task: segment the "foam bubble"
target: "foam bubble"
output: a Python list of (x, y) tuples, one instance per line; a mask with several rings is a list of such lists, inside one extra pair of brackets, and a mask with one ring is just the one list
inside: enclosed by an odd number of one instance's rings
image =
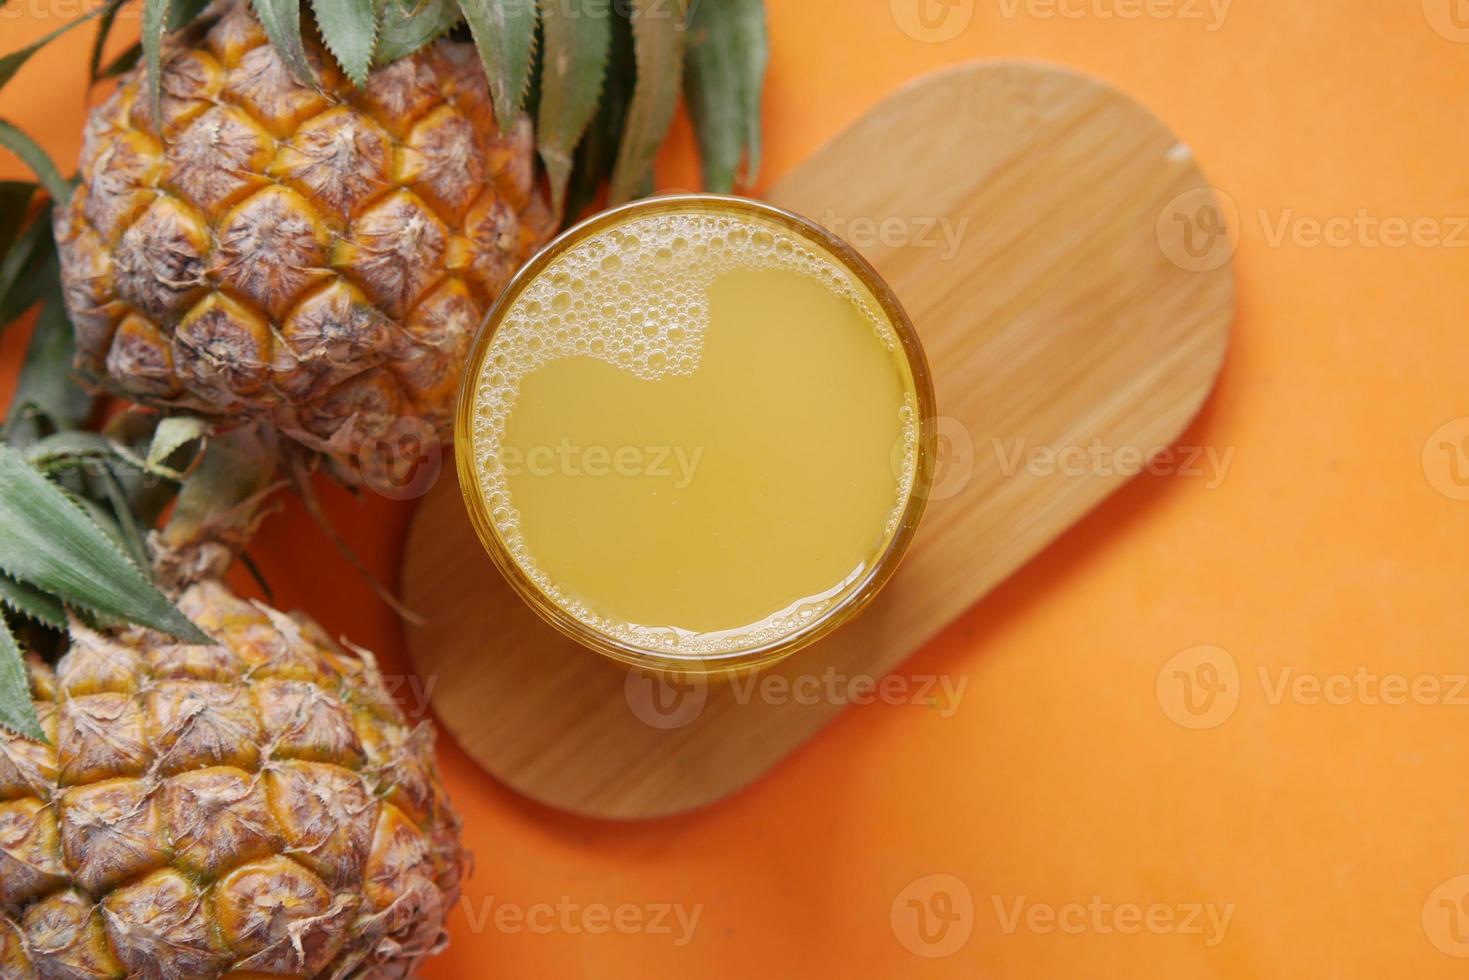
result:
[[(707, 213), (677, 213), (641, 216), (569, 247), (523, 290), (502, 317), (476, 383), (473, 443), (482, 494), (502, 543), (525, 574), (560, 607), (595, 630), (636, 646), (689, 655), (718, 655), (775, 641), (814, 621), (832, 607), (854, 580), (847, 579), (826, 595), (808, 597), (757, 624), (729, 631), (694, 633), (673, 627), (632, 624), (607, 619), (563, 592), (536, 563), (521, 533), (519, 515), (511, 502), (507, 475), (499, 461), (505, 426), (524, 378), (545, 364), (572, 356), (591, 356), (650, 381), (697, 372), (709, 319), (709, 289), (720, 276), (737, 271), (779, 269), (813, 278), (855, 305), (890, 354), (900, 349), (899, 336), (862, 285), (842, 264), (786, 228), (744, 217)], [(914, 485), (919, 429), (916, 404), (910, 393), (900, 413), (904, 451), (897, 482), (897, 498), (885, 531), (895, 533)]]

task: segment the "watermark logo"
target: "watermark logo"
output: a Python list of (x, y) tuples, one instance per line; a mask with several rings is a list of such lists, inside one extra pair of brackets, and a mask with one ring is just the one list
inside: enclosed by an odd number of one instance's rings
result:
[(965, 947), (972, 937), (975, 920), (973, 896), (965, 882), (953, 874), (934, 873), (917, 878), (901, 890), (893, 900), (890, 910), (890, 924), (897, 941), (908, 951), (921, 958), (936, 959), (951, 956)]
[(1165, 662), (1156, 677), (1156, 691), (1158, 702), (1166, 715), (1182, 727), (1198, 730), (1218, 727), (1231, 717), (1239, 703), (1241, 686), (1238, 663), (1228, 651), (1219, 646), (1199, 645), (1177, 652)]
[(382, 433), (365, 438), (357, 454), (359, 469), (367, 486), (380, 495), (395, 500), (408, 500), (420, 498), (429, 492), (437, 482), (443, 468), (443, 447), (435, 427), (426, 420), (415, 417), (396, 418)]
[(975, 12), (975, 0), (891, 0), (891, 11), (895, 24), (908, 36), (922, 43), (943, 43), (959, 37), (972, 23)]
[(1460, 874), (1441, 883), (1429, 894), (1423, 906), (1421, 918), (1425, 934), (1434, 947), (1446, 955), (1456, 958), (1469, 958), (1469, 874)]
[(1455, 43), (1469, 43), (1469, 0), (1422, 0), (1423, 12), (1430, 27), (1443, 38)]
[(660, 730), (676, 730), (692, 724), (701, 715), (708, 700), (709, 688), (708, 681), (700, 674), (681, 675), (659, 672), (633, 670), (628, 672), (624, 685), (624, 697), (629, 708), (639, 720), (650, 727)]
[(1158, 243), (1165, 257), (1179, 268), (1193, 272), (1209, 272), (1223, 267), (1234, 256), (1238, 243), (1239, 211), (1232, 198), (1217, 188), (1201, 187), (1180, 194), (1169, 202), (1158, 216), (1155, 229)]
[(1469, 500), (1469, 417), (1460, 417), (1445, 423), (1431, 434), (1422, 449), (1422, 468), (1429, 485), (1440, 494), (1452, 500), (1461, 501)]
[(928, 499), (932, 501), (949, 499), (961, 493), (968, 485), (973, 475), (975, 462), (974, 444), (968, 427), (956, 418), (944, 416), (936, 420), (936, 437)]
[[(948, 416), (939, 416), (934, 421), (935, 434), (932, 454), (928, 458), (927, 483), (919, 481), (915, 493), (923, 493), (926, 500), (933, 501), (945, 500), (960, 494), (969, 484), (973, 476), (975, 464), (974, 442), (968, 428), (961, 420)], [(894, 476), (900, 477), (909, 458), (910, 443), (906, 436), (900, 436), (894, 443), (889, 457)]]

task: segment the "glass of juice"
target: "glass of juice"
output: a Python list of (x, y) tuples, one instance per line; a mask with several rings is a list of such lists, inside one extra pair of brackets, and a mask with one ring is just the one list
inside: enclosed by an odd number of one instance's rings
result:
[(708, 195), (652, 198), (603, 213), (564, 233), (523, 268), (492, 309), (473, 346), (460, 402), (458, 469), (466, 504), (480, 539), (512, 587), (550, 624), (594, 651), (636, 667), (701, 674), (758, 667), (781, 659), (849, 620), (888, 581), (913, 535), (927, 498), (935, 409), (930, 375), (913, 327), (890, 289), (852, 247), (804, 218), (752, 200)]

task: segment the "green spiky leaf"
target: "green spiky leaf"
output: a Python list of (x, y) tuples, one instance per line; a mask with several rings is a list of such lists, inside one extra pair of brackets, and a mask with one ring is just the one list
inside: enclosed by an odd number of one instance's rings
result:
[(110, 511), (84, 496), (77, 500), (103, 529), (121, 545), (139, 568), (151, 568), (144, 525), (153, 515), (138, 505), (140, 496), (148, 487), (143, 478), (148, 464), (129, 448), (98, 433), (81, 430), (57, 432), (24, 449), (24, 455), (28, 464), (46, 474), (67, 476), (92, 495), (99, 493), (107, 500)]
[(609, 191), (609, 204), (616, 206), (640, 194), (650, 181), (654, 159), (668, 131), (678, 101), (682, 79), (687, 18), (687, 0), (633, 0), (631, 23), (634, 39), (636, 66), (636, 85), (626, 118), (623, 136)]
[(276, 605), (273, 589), (264, 573), (255, 560), (247, 552), (241, 552), (238, 556), (238, 560), (261, 590), (268, 605)]
[(118, 77), (132, 70), (141, 61), (143, 52), (141, 43), (135, 43), (100, 70), (97, 80), (102, 81)]
[(452, 0), (385, 0), (382, 16), (382, 26), (374, 63), (383, 66), (415, 53), (451, 31), (462, 19), (458, 4)]
[(109, 7), (102, 12), (94, 39), (89, 60), (89, 84), (94, 85), (101, 79), (101, 68), (103, 54), (114, 24), (118, 7)]
[(459, 5), (468, 25), (488, 80), (496, 116), (502, 132), (508, 132), (513, 125), (528, 89), (534, 51), (537, 10), (533, 0), (460, 0)]
[[(122, 2), (110, 4), (102, 10), (89, 59), (89, 77), (91, 85), (117, 76), (135, 66), (143, 54), (142, 42), (132, 44), (103, 68), (102, 59)], [(176, 31), (188, 25), (207, 7), (210, 0), (174, 0), (161, 15), (166, 32)]]
[(121, 535), (121, 542), (132, 561), (139, 569), (151, 569), (151, 560), (145, 533), (129, 505), (128, 496), (113, 465), (104, 463), (100, 471), (96, 473), (93, 482), (99, 483), (112, 511)]
[(60, 273), (51, 225), (51, 207), (48, 203), (19, 236), (0, 262), (0, 329), (15, 321), (39, 300), (42, 290)]
[(302, 38), (300, 0), (252, 0), (252, 6), (273, 48), (295, 78), (303, 84), (316, 88), (319, 84), (308, 60)]
[(109, 10), (118, 7), (123, 0), (111, 0), (106, 5), (93, 10), (49, 33), (31, 44), (8, 54), (0, 58), (0, 88), (4, 87), (10, 80), (32, 56), (52, 41), (79, 25), (85, 23)]
[(39, 185), (33, 183), (18, 181), (0, 181), (0, 266), (19, 237)]
[[(115, 547), (125, 553), (127, 546), (126, 538), (118, 522), (109, 509), (88, 494), (96, 491), (85, 481), (81, 481), (81, 487), (74, 492), (69, 491), (72, 502), (82, 509), (93, 524), (112, 542)], [(121, 625), (125, 621), (117, 617), (110, 617), (110, 621), (116, 625)]]
[(705, 190), (728, 193), (733, 188), (743, 160), (746, 182), (753, 181), (759, 169), (761, 153), (761, 99), (769, 53), (763, 0), (706, 0), (697, 4), (691, 16), (685, 72), (685, 87), (689, 110), (699, 144)]
[(165, 632), (185, 642), (208, 644), (213, 642), (166, 599), (74, 500), (30, 467), (17, 449), (0, 446), (0, 567), (9, 575), (53, 594), (64, 602)]
[(380, 28), (381, 10), (377, 4), (360, 0), (310, 0), (317, 26), (325, 45), (354, 85), (359, 88), (363, 86), (372, 65)]
[(208, 8), (212, 0), (174, 0), (170, 7), (167, 25), (170, 32), (179, 30), (191, 24), (204, 10)]
[[(113, 416), (107, 423), (104, 430), (106, 437), (124, 459), (140, 461), (141, 468), (135, 470), (130, 467), (121, 468), (114, 471), (123, 486), (129, 501), (128, 506), (142, 526), (155, 527), (165, 508), (175, 499), (183, 473), (166, 463), (177, 450), (164, 453), (156, 464), (147, 458), (167, 447), (157, 443), (157, 437), (166, 420), (143, 410), (133, 409)], [(179, 416), (180, 421), (187, 423), (190, 416)]]
[(62, 604), (54, 597), (5, 575), (0, 575), (0, 605), (38, 623), (62, 630), (67, 626), (65, 610)]
[(551, 182), (554, 209), (558, 215), (564, 213), (566, 190), (573, 166), (573, 154), (597, 110), (607, 66), (612, 33), (610, 8), (597, 0), (541, 0), (540, 8), (545, 49), (541, 74), (538, 128), (539, 151)]
[[(174, 479), (181, 478), (178, 473), (156, 473), (131, 448), (98, 433), (84, 430), (68, 430), (55, 433), (21, 448), (28, 464), (48, 475), (79, 473), (83, 475), (99, 476), (105, 471), (118, 481), (148, 473)], [(110, 488), (103, 487), (110, 502), (115, 504)], [(119, 513), (119, 521), (124, 522), (131, 518)]]
[(56, 273), (52, 272), (43, 306), (28, 348), (6, 423), (6, 435), (12, 444), (32, 442), (38, 434), (37, 416), (47, 419), (57, 429), (74, 428), (90, 413), (94, 399), (71, 381), (70, 373), (75, 351), (73, 332), (64, 308)]
[(34, 140), (8, 121), (0, 119), (0, 146), (15, 154), (36, 174), (42, 184), (57, 202), (64, 203), (70, 198), (72, 186), (62, 175), (48, 155)]
[(30, 695), (27, 673), (18, 644), (3, 616), (0, 616), (0, 724), (18, 734), (37, 741), (46, 741)]
[(145, 67), (146, 91), (154, 125), (161, 125), (162, 75), (162, 50), (169, 0), (143, 0), (142, 20), (140, 31), (140, 39)]
[(121, 448), (99, 433), (80, 430), (70, 430), (55, 433), (21, 448), (28, 464), (43, 471), (74, 466), (85, 460), (102, 459), (119, 456)]
[(574, 223), (593, 202), (602, 184), (609, 179), (615, 164), (626, 117), (634, 86), (635, 56), (631, 26), (625, 18), (618, 17), (612, 22), (613, 33), (606, 84), (598, 113), (577, 150), (575, 167), (568, 191), (565, 224)]

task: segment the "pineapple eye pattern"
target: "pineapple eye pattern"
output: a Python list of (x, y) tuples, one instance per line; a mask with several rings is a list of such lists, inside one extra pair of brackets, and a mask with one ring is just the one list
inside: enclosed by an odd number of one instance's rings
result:
[(53, 671), (34, 659), (29, 664), (33, 699), (50, 745), (0, 734), (0, 976), (204, 977), (253, 971), (299, 976), (406, 975), (417, 958), (439, 948), (464, 867), (458, 828), (434, 767), (432, 728), (408, 724), (371, 661), (347, 656), (326, 641), (318, 627), (244, 601), (215, 580), (189, 587), (179, 607), (220, 642), (214, 647), (190, 646), (139, 627), (103, 636), (76, 626), (70, 648)]
[[(400, 417), (427, 421), (442, 441), (450, 439), (462, 352), (488, 306), (515, 270), (555, 229), (547, 188), (536, 179), (535, 133), (524, 118), (503, 135), (472, 45), (444, 40), (372, 73), (362, 89), (355, 88), (313, 39), (306, 54), (320, 88), (303, 85), (289, 72), (245, 2), (227, 8), (192, 48), (170, 40), (161, 74), (162, 126), (155, 126), (140, 72), (129, 76), (89, 122), (81, 163), (83, 180), (56, 223), (69, 311), (78, 323), (78, 364), (91, 381), (144, 404), (263, 420), (326, 457), (339, 479), (372, 485), (358, 462)], [(446, 319), (431, 307), (454, 295), (464, 315)], [(426, 337), (423, 324), (432, 319), (439, 334)]]

